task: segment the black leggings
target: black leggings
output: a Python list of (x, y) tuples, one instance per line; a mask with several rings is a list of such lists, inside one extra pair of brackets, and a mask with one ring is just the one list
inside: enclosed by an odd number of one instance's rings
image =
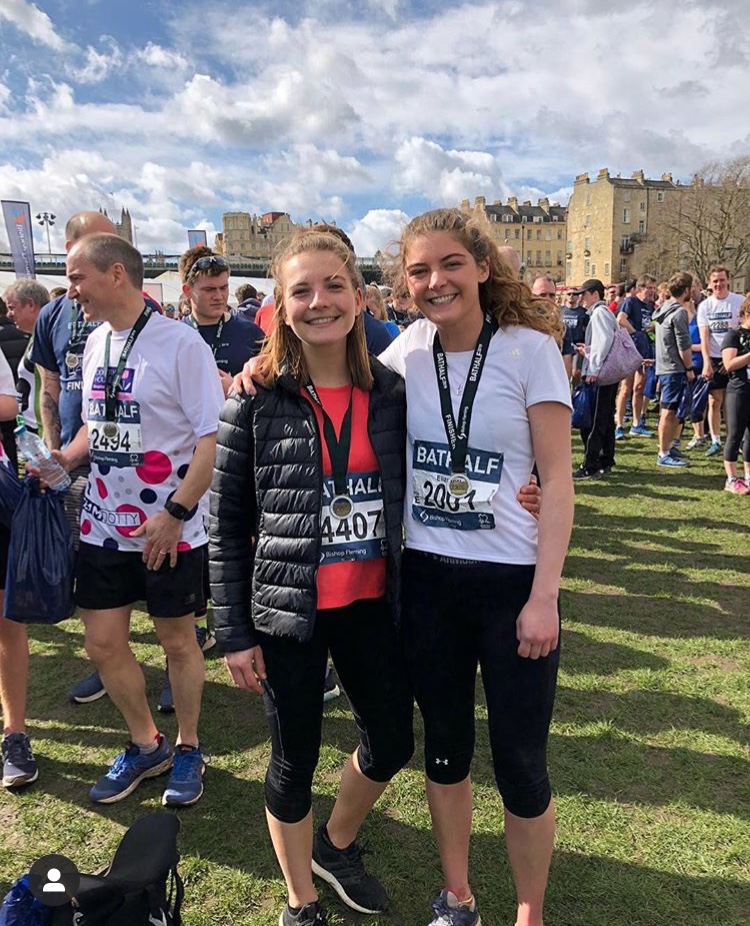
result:
[(413, 700), (407, 676), (400, 639), (394, 626), (390, 608), (382, 599), (359, 601), (341, 609), (322, 610), (317, 613), (313, 638), (304, 644), (289, 638), (259, 634), (267, 671), (264, 700), (272, 741), (272, 752), (265, 783), (266, 807), (275, 818), (286, 823), (298, 823), (311, 809), (313, 776), (318, 762), (321, 739), (324, 682), (328, 649), (351, 706), (359, 733), (358, 763), (363, 774), (375, 782), (387, 783), (411, 758), (413, 751)]
[(743, 448), (743, 457), (746, 464), (750, 462), (750, 392), (741, 392), (728, 389), (725, 395), (725, 414), (727, 430), (727, 436), (724, 451), (724, 461), (736, 463), (741, 441)]
[(428, 554), (407, 550), (404, 559), (404, 635), (416, 698), (425, 723), (425, 771), (430, 780), (440, 784), (456, 784), (469, 775), (475, 741), (475, 689), (477, 664), (481, 669), (487, 705), (491, 748), (497, 785), (506, 807), (515, 816), (530, 818), (542, 815), (552, 799), (546, 761), (546, 747), (554, 700), (560, 646), (547, 657), (532, 660), (517, 654), (516, 619), (529, 598), (535, 567), (488, 563), (460, 564)]

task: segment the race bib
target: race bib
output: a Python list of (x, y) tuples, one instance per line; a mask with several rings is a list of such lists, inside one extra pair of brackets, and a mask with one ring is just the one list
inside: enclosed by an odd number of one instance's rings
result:
[(412, 463), (413, 473), (413, 491), (412, 518), (428, 527), (447, 528), (457, 530), (491, 530), (495, 528), (495, 520), (492, 508), (493, 499), (499, 487), (504, 457), (502, 453), (469, 449), (466, 460), (466, 475), (470, 480), (469, 492), (459, 498), (448, 491), (451, 474), (451, 454), (447, 444), (416, 440), (414, 444)]
[(117, 467), (137, 467), (143, 465), (144, 459), (140, 406), (138, 402), (133, 400), (118, 400), (116, 404), (115, 420), (111, 422), (106, 421), (106, 411), (104, 399), (92, 399), (89, 402), (87, 419), (90, 457), (92, 461), (99, 464)]
[(381, 480), (379, 472), (347, 474), (347, 494), (352, 503), (352, 510), (346, 517), (337, 518), (331, 509), (331, 503), (336, 496), (333, 477), (325, 477), (323, 484), (323, 502), (321, 514), (321, 565), (330, 565), (335, 563), (371, 560), (384, 557), (386, 553), (385, 524)]
[(710, 319), (709, 324), (710, 329), (713, 333), (718, 334), (724, 333), (730, 329), (732, 317), (731, 309), (723, 309), (715, 309)]

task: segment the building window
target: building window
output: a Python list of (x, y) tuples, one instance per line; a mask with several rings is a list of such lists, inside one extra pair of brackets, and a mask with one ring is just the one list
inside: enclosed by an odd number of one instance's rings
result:
[(508, 240), (509, 236), (509, 229), (505, 229), (505, 234), (504, 236), (506, 241)]
[(542, 251), (537, 249), (536, 254), (536, 263), (537, 267), (542, 265)]
[(631, 218), (631, 211), (628, 207), (623, 210), (623, 224), (630, 224)]
[(551, 229), (547, 229), (545, 233), (545, 240), (549, 241), (552, 240), (552, 231)]
[(558, 240), (562, 240), (563, 236), (563, 231), (562, 229), (558, 229), (557, 236)]
[(645, 220), (640, 220), (639, 223), (639, 233), (643, 234), (644, 232), (645, 234)]
[(589, 277), (591, 272), (590, 267), (590, 260), (586, 259), (584, 262), (584, 276)]
[(536, 232), (536, 238), (537, 240), (541, 240), (542, 236), (542, 232), (539, 228)]
[(630, 190), (625, 190), (624, 193), (623, 198), (625, 202), (630, 202), (631, 200), (631, 195), (632, 195)]
[(621, 239), (621, 248), (625, 249), (629, 247), (630, 243), (630, 236), (628, 235), (623, 235)]
[(646, 210), (646, 202), (644, 201), (642, 201), (639, 207), (641, 212), (645, 212)]
[(590, 237), (586, 237), (584, 241), (584, 250), (586, 250), (590, 251), (591, 249), (591, 239)]
[(657, 202), (662, 203), (664, 202), (665, 198), (665, 196), (664, 191), (658, 191), (657, 194)]
[(604, 275), (607, 280), (610, 276), (610, 264), (605, 262), (604, 267)]
[(551, 264), (551, 250), (545, 250), (545, 264), (547, 265)]
[(585, 223), (587, 227), (590, 227), (592, 223), (592, 219), (591, 214), (587, 214)]
[(515, 239), (518, 239), (520, 236), (520, 231), (519, 229), (515, 229), (514, 231), (514, 235)]
[(527, 239), (530, 240), (531, 240), (532, 236), (532, 231), (530, 228), (527, 232)]
[(627, 273), (628, 269), (628, 263), (626, 258), (621, 258), (620, 263), (620, 272), (623, 273)]
[(592, 263), (591, 266), (591, 275), (594, 276), (596, 275), (596, 264)]
[(591, 191), (587, 193), (586, 204), (591, 206), (592, 202), (592, 196)]

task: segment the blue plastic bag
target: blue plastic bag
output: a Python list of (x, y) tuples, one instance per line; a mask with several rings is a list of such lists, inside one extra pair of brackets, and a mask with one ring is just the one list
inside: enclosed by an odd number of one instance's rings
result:
[(0, 463), (0, 524), (10, 529), (13, 515), (20, 500), (22, 492), (22, 485), (17, 475), (10, 466)]
[(597, 392), (597, 386), (583, 382), (575, 387), (572, 394), (572, 403), (573, 407), (571, 424), (573, 428), (583, 430), (590, 430), (593, 425)]
[(51, 922), (53, 913), (55, 908), (41, 903), (35, 899), (28, 886), (28, 875), (24, 875), (13, 884), (9, 892), (4, 899), (0, 911), (0, 926), (46, 926)]
[(655, 369), (655, 364), (651, 363), (645, 367), (646, 372), (643, 393), (644, 397), (650, 400), (656, 398), (657, 392), (657, 379)]
[(63, 496), (53, 492), (42, 493), (37, 479), (27, 476), (22, 487), (22, 495), (12, 520), (5, 594), (5, 615), (8, 619), (22, 623), (56, 623), (71, 617), (75, 610), (73, 591), (75, 556), (72, 537), (65, 514)]
[(702, 422), (705, 416), (708, 400), (708, 395), (712, 387), (712, 381), (706, 379), (701, 376), (694, 381), (694, 385), (691, 402), (690, 416), (691, 422)]

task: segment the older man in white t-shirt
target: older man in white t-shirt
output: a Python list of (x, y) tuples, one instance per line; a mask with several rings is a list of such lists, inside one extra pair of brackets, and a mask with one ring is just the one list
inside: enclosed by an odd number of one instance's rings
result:
[(721, 438), (721, 414), (728, 378), (722, 363), (722, 343), (727, 331), (737, 327), (739, 323), (739, 313), (743, 300), (743, 296), (729, 291), (729, 281), (727, 268), (718, 265), (710, 271), (709, 280), (711, 295), (701, 302), (697, 311), (697, 321), (699, 329), (703, 359), (703, 377), (712, 381), (713, 387), (709, 393), (708, 402), (708, 417), (711, 436), (711, 445), (706, 453), (708, 457), (718, 455), (722, 449)]

